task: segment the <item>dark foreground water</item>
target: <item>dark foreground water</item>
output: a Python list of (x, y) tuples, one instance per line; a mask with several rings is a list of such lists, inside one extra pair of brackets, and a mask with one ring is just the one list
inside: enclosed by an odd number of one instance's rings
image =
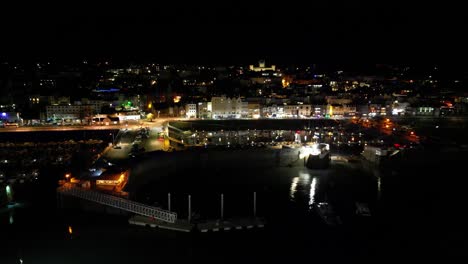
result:
[[(134, 199), (165, 206), (167, 191), (173, 194), (173, 207), (183, 219), (186, 215), (186, 194), (191, 193), (194, 210), (205, 218), (216, 218), (219, 213), (219, 193), (225, 193), (226, 217), (247, 216), (251, 213), (251, 193), (256, 190), (258, 197), (258, 214), (269, 221), (265, 229), (203, 234), (187, 234), (129, 226), (125, 217), (108, 216), (67, 210), (56, 210), (53, 173), (37, 185), (16, 192), (32, 204), (28, 207), (0, 213), (0, 232), (3, 242), (0, 251), (0, 263), (28, 263), (159, 263), (163, 262), (214, 263), (360, 263), (364, 261), (374, 263), (440, 261), (451, 263), (456, 259), (465, 257), (467, 251), (466, 204), (465, 156), (460, 153), (451, 154), (436, 152), (419, 157), (419, 163), (400, 163), (380, 171), (364, 169), (358, 164), (333, 163), (329, 170), (307, 170), (297, 162), (294, 166), (260, 166), (251, 163), (251, 154), (269, 161), (271, 157), (264, 153), (239, 153), (234, 161), (231, 154), (214, 153), (202, 156), (197, 160), (189, 155), (174, 155), (166, 162), (162, 156), (154, 156), (140, 162), (132, 169), (135, 177), (130, 187), (134, 192)], [(343, 220), (343, 226), (327, 227), (315, 213), (309, 210), (309, 204), (327, 200), (334, 205)], [(369, 203), (373, 215), (369, 220), (353, 216), (355, 201)]]

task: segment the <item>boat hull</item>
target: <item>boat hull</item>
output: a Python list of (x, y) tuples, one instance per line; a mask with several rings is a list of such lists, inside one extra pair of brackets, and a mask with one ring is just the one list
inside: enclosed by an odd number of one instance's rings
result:
[(329, 152), (318, 155), (314, 155), (310, 154), (308, 158), (307, 157), (306, 167), (310, 169), (326, 169), (329, 167), (331, 158), (330, 159), (330, 154)]

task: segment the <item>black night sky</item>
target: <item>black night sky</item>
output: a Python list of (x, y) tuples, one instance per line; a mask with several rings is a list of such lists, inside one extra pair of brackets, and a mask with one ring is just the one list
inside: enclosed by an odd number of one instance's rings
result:
[(2, 4), (0, 23), (2, 38), (0, 55), (11, 58), (53, 57), (62, 59), (88, 57), (99, 57), (152, 59), (171, 62), (214, 62), (218, 63), (241, 62), (267, 58), (277, 61), (298, 62), (388, 62), (463, 61), (466, 56), (464, 31), (468, 22), (459, 4), (406, 3), (402, 1), (379, 1), (375, 3), (360, 1), (349, 1), (340, 3), (325, 1), (308, 1), (304, 3), (292, 1), (268, 2), (224, 1), (220, 3), (185, 2), (175, 1), (160, 3), (156, 1), (144, 3), (131, 2), (123, 4), (108, 2), (91, 3), (75, 1), (71, 3), (38, 4), (28, 3)]

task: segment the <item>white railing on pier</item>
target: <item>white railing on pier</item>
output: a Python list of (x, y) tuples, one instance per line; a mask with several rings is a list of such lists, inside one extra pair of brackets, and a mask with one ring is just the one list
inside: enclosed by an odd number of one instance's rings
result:
[(153, 218), (159, 220), (171, 223), (175, 222), (177, 218), (177, 214), (169, 211), (139, 203), (129, 200), (105, 194), (95, 191), (72, 186), (65, 184), (57, 189), (57, 193), (58, 192), (65, 195), (70, 195), (91, 201), (116, 208), (126, 211), (145, 216)]

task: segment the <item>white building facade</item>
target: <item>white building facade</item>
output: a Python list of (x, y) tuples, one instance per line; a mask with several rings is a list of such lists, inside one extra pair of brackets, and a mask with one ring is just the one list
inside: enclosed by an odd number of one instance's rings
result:
[(212, 102), (199, 102), (198, 105), (198, 118), (202, 118), (203, 119), (208, 118), (208, 119), (212, 118)]
[(83, 119), (87, 116), (91, 116), (93, 113), (97, 113), (98, 109), (93, 105), (50, 105), (46, 107), (46, 118), (49, 119), (55, 119), (55, 120), (59, 119), (66, 120)]
[(285, 105), (284, 108), (284, 115), (287, 117), (307, 117), (311, 115), (312, 110), (312, 106), (307, 104), (300, 104), (296, 105)]
[(283, 106), (271, 105), (272, 106), (267, 106), (262, 108), (262, 113), (260, 114), (264, 117), (278, 118), (282, 118), (284, 114), (284, 108)]
[(212, 97), (212, 118), (216, 119), (221, 118), (241, 118), (243, 110), (248, 112), (248, 109), (242, 109), (246, 107), (245, 106), (240, 98), (230, 98), (224, 96), (220, 97)]
[(197, 104), (186, 104), (185, 109), (185, 114), (187, 118), (196, 118), (197, 116)]

